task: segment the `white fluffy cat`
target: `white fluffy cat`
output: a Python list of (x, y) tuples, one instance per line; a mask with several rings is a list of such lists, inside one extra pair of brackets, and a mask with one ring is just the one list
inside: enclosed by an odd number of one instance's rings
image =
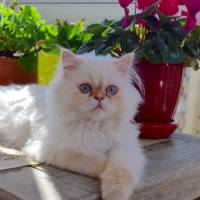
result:
[[(48, 87), (36, 85), (0, 87), (0, 138), (3, 144), (9, 146), (22, 149), (28, 155), (40, 162), (44, 162), (50, 164), (76, 172), (100, 178), (102, 182), (102, 198), (106, 200), (128, 200), (134, 187), (138, 182), (144, 167), (144, 157), (138, 142), (138, 126), (129, 122), (136, 113), (138, 105), (141, 101), (140, 95), (130, 82), (130, 68), (133, 62), (134, 54), (128, 54), (118, 59), (114, 59), (109, 57), (97, 57), (89, 55), (75, 55), (67, 50), (63, 49), (60, 63), (54, 78)], [(133, 78), (138, 81), (136, 73), (132, 70)]]

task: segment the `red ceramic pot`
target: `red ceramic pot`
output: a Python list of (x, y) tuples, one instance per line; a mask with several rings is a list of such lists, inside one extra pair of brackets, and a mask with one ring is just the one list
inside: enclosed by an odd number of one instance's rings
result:
[(140, 106), (139, 111), (135, 118), (135, 121), (141, 124), (141, 133), (140, 137), (148, 139), (160, 139), (169, 137), (173, 132), (177, 126), (173, 119), (179, 97), (183, 74), (183, 64), (152, 64), (146, 60), (141, 60), (136, 66), (137, 71), (142, 80), (145, 90), (144, 103)]
[(37, 81), (37, 77), (36, 73), (33, 74), (29, 74), (25, 72), (19, 64), (18, 59), (12, 58), (10, 58), (0, 57), (0, 84), (5, 85), (13, 83), (18, 84), (36, 83)]

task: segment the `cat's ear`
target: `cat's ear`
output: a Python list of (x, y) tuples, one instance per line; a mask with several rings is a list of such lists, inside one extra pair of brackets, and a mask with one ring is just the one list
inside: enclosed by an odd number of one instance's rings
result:
[(117, 68), (118, 71), (123, 73), (126, 74), (128, 73), (130, 68), (132, 67), (135, 56), (135, 54), (133, 53), (130, 53), (126, 54), (123, 56), (115, 60), (114, 59), (114, 64)]
[(65, 71), (72, 71), (77, 69), (81, 61), (79, 57), (73, 53), (71, 51), (64, 48), (61, 48), (61, 63), (64, 70)]

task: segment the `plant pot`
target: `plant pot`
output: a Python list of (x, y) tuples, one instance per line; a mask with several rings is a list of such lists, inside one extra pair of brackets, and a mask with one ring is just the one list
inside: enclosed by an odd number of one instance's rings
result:
[(40, 52), (38, 55), (38, 82), (39, 84), (48, 85), (52, 78), (56, 69), (56, 65), (58, 64), (59, 60), (59, 54), (56, 54), (52, 52), (50, 53)]
[(148, 61), (143, 59), (136, 65), (136, 69), (143, 82), (145, 92), (144, 97), (144, 103), (139, 107), (139, 111), (135, 118), (135, 121), (141, 124), (141, 132), (140, 137), (147, 139), (159, 139), (168, 138), (174, 131), (177, 128), (177, 124), (174, 122), (173, 118), (176, 108), (180, 93), (180, 89), (182, 81), (184, 68), (183, 69), (183, 64), (152, 64)]
[(12, 58), (0, 57), (0, 84), (5, 85), (12, 84), (12, 83), (16, 84), (20, 84), (35, 83), (37, 82), (37, 77), (36, 73), (32, 74), (28, 74), (30, 73), (24, 71), (20, 65), (18, 61), (18, 59)]

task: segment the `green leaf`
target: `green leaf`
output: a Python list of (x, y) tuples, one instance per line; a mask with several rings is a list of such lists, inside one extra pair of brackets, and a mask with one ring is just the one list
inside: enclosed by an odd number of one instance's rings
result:
[(149, 40), (145, 41), (143, 49), (144, 49), (144, 54), (145, 58), (151, 62), (151, 63), (156, 64), (160, 64), (162, 62), (162, 58), (160, 54), (159, 50), (156, 44), (155, 40)]
[(86, 31), (87, 33), (96, 34), (96, 35), (100, 34), (108, 28), (105, 26), (100, 25), (102, 24), (95, 23), (97, 24), (93, 24), (87, 27)]
[(162, 61), (163, 63), (176, 64), (183, 63), (184, 56), (183, 53), (182, 49), (180, 48), (180, 44), (177, 45), (176, 41), (174, 41), (172, 37), (168, 34), (163, 32), (158, 32), (157, 37), (157, 46), (162, 57)]
[(163, 24), (162, 28), (164, 32), (167, 32), (171, 34), (172, 36), (173, 38), (174, 36), (175, 40), (179, 40), (180, 42), (183, 41), (184, 35), (183, 29), (179, 22), (175, 21), (173, 22), (168, 23), (170, 22), (168, 22)]
[(108, 54), (113, 47), (111, 45), (107, 45), (106, 40), (104, 41), (100, 40), (99, 42), (96, 42), (94, 50), (95, 50), (95, 54), (98, 55), (104, 55)]
[(71, 31), (69, 36), (68, 39), (70, 40), (74, 37), (79, 34), (83, 31), (83, 25), (84, 21), (82, 20), (80, 20), (77, 24), (73, 24), (71, 27)]
[(79, 49), (78, 50), (78, 54), (81, 54), (90, 52), (94, 50), (95, 46), (95, 41), (93, 41), (92, 39), (87, 42), (81, 45)]
[(185, 46), (184, 44), (184, 49), (190, 57), (194, 58), (195, 59), (199, 59), (200, 61), (200, 41), (198, 45), (198, 42), (194, 40), (189, 40), (191, 41), (186, 41)]
[(25, 57), (21, 57), (19, 60), (20, 65), (21, 65), (24, 70), (25, 71), (29, 73), (33, 73), (37, 71), (37, 55), (35, 54), (31, 54)]
[(139, 38), (135, 34), (128, 31), (124, 33), (124, 34), (119, 37), (119, 42), (120, 40), (121, 47), (123, 51), (123, 52), (128, 53), (132, 52), (134, 49), (138, 48), (139, 44)]
[(151, 15), (144, 18), (144, 19), (146, 22), (148, 26), (151, 31), (155, 31), (159, 30), (160, 27), (159, 22), (157, 18)]
[(153, 31), (151, 31), (147, 33), (145, 39), (147, 40), (151, 40), (157, 37), (157, 33)]

